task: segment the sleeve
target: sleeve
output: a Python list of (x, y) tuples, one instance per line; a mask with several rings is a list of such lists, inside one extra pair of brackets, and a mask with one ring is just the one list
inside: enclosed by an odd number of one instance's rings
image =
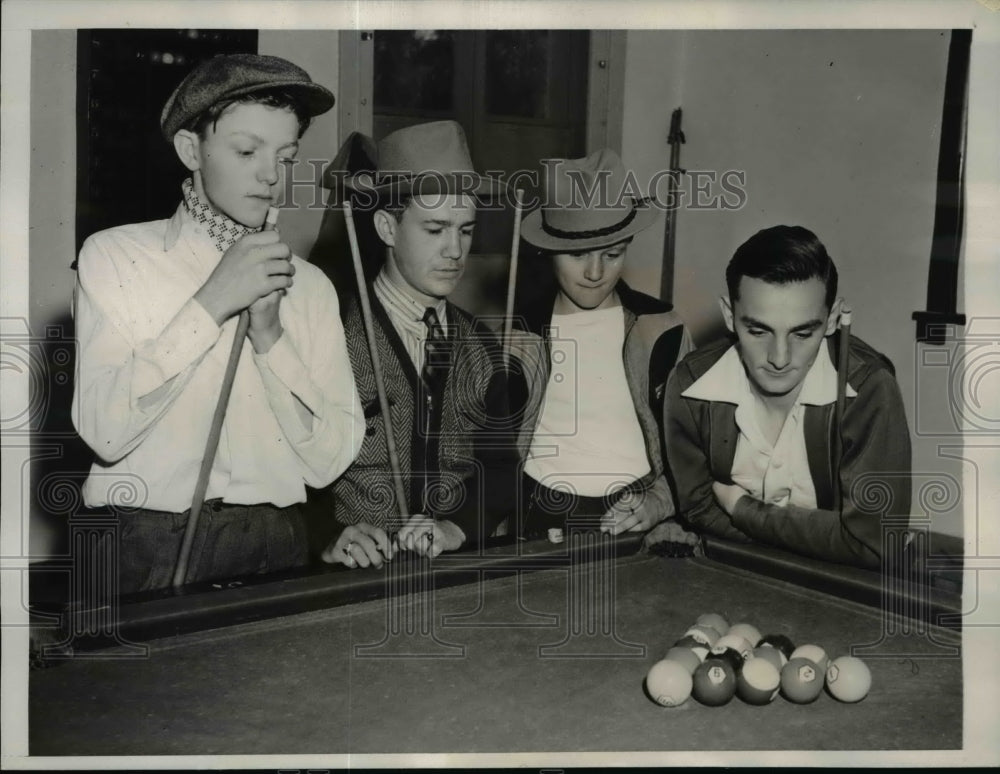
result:
[(673, 477), (677, 495), (679, 520), (693, 529), (720, 537), (741, 542), (747, 542), (747, 536), (734, 526), (729, 516), (719, 505), (712, 490), (714, 479), (710, 469), (709, 451), (703, 447), (700, 423), (702, 419), (701, 402), (682, 398), (682, 392), (689, 386), (683, 375), (687, 369), (680, 364), (668, 378), (664, 406), (665, 441), (669, 474)]
[(218, 340), (221, 329), (199, 303), (192, 298), (182, 305), (177, 313), (155, 337), (142, 338), (131, 310), (139, 307), (130, 295), (139, 292), (119, 269), (119, 261), (133, 262), (123, 248), (105, 234), (103, 239), (89, 238), (81, 250), (74, 299), (74, 311), (77, 345), (77, 368), (72, 409), (73, 422), (80, 436), (103, 461), (110, 463), (119, 460), (139, 445), (188, 384), (195, 367)]
[(882, 515), (908, 515), (910, 506), (911, 466), (910, 438), (899, 386), (886, 370), (878, 370), (867, 380), (858, 396), (850, 401), (844, 415), (844, 442), (840, 470), (840, 485), (844, 494), (842, 513), (823, 509), (806, 509), (793, 506), (780, 507), (766, 504), (747, 496), (741, 497), (734, 510), (732, 523), (751, 538), (819, 558), (868, 567), (879, 567), (882, 554)]
[[(365, 423), (349, 359), (336, 291), (324, 275), (314, 278), (316, 299), (309, 307), (307, 325), (285, 327), (281, 336), (267, 353), (254, 355), (270, 405), (286, 439), (296, 453), (304, 482), (311, 487), (320, 488), (331, 484), (358, 456), (365, 433)], [(298, 331), (298, 340), (292, 331)]]

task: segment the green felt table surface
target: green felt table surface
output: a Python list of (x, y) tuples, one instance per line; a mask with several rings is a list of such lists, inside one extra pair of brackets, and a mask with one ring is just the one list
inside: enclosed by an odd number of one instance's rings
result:
[[(557, 568), (426, 592), (411, 575), (402, 581), (398, 596), (151, 641), (144, 657), (123, 649), (98, 651), (29, 675), (30, 749), (31, 755), (154, 754), (316, 754), (559, 751), (952, 749), (962, 746), (962, 669), (959, 633), (916, 622), (889, 619), (881, 610), (705, 558), (671, 559), (639, 554), (573, 568)], [(720, 612), (732, 622), (750, 621), (764, 633), (785, 633), (796, 643), (819, 643), (832, 657), (853, 651), (869, 664), (874, 679), (870, 695), (857, 705), (841, 704), (824, 692), (812, 705), (794, 705), (782, 698), (760, 708), (738, 700), (714, 709), (690, 700), (679, 708), (659, 708), (642, 691), (646, 672), (703, 612)]]

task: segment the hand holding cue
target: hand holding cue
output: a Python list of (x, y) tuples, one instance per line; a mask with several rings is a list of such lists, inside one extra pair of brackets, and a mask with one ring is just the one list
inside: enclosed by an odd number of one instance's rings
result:
[(508, 369), (509, 363), (512, 325), (519, 249), (523, 190), (519, 188), (515, 190), (515, 208), (511, 255), (508, 283), (507, 298), (503, 327), (502, 347), (504, 367)]
[[(208, 437), (193, 497), (190, 511), (172, 582), (173, 587), (179, 587), (185, 583), (195, 534), (208, 485), (211, 470), (221, 435), (222, 428), (238, 365), (250, 323), (249, 309), (245, 309), (240, 312), (237, 326)], [(274, 229), (279, 215), (278, 207), (270, 206), (262, 230), (269, 231)]]
[[(363, 319), (381, 413), (384, 421), (388, 454), (399, 511), (404, 520), (409, 519), (409, 514), (385, 387), (382, 367), (378, 351), (372, 312), (353, 219), (353, 213), (350, 201), (345, 199), (342, 205), (349, 241)], [(395, 531), (389, 538), (395, 541)]]

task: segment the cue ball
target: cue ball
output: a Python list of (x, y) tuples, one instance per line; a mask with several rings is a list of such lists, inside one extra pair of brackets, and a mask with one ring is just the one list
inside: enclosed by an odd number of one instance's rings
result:
[(841, 656), (830, 663), (826, 675), (826, 684), (829, 691), (837, 700), (848, 703), (852, 703), (860, 701), (866, 697), (870, 689), (872, 680), (869, 668), (862, 660), (851, 656)]
[(658, 704), (668, 707), (674, 707), (683, 704), (691, 694), (693, 685), (692, 676), (686, 666), (677, 661), (664, 659), (654, 664), (648, 673), (646, 679), (646, 687), (649, 694)]
[(786, 659), (790, 658), (796, 647), (790, 638), (782, 634), (769, 634), (762, 638), (760, 644), (764, 646), (770, 646), (779, 649), (784, 655)]
[(720, 639), (721, 635), (713, 628), (708, 626), (696, 624), (688, 629), (685, 633), (685, 637), (691, 637), (699, 643), (710, 648)]
[(772, 663), (779, 672), (788, 660), (782, 651), (775, 647), (762, 645), (754, 649), (754, 658), (762, 658)]
[(778, 695), (781, 678), (779, 670), (769, 660), (753, 658), (745, 664), (737, 677), (737, 693), (744, 702), (754, 705), (762, 705), (770, 703)]
[(752, 657), (753, 648), (749, 642), (744, 638), (737, 634), (729, 633), (719, 639), (710, 650), (714, 653), (720, 653), (726, 648), (730, 648), (738, 652), (743, 659), (746, 660)]
[(721, 706), (730, 701), (736, 692), (736, 673), (726, 661), (719, 659), (710, 659), (701, 664), (695, 671), (693, 678), (693, 689), (692, 693), (696, 700), (707, 706)]
[(738, 623), (731, 626), (727, 634), (741, 636), (749, 642), (752, 647), (756, 647), (760, 642), (762, 638), (760, 631), (755, 627), (748, 623)]
[(716, 630), (721, 636), (727, 633), (729, 628), (729, 624), (723, 616), (715, 613), (707, 613), (698, 617), (696, 624), (710, 627)]
[(665, 660), (675, 661), (681, 664), (687, 668), (689, 673), (693, 673), (698, 666), (702, 663), (702, 659), (689, 648), (675, 646), (670, 649), (665, 656)]
[(827, 668), (829, 664), (829, 659), (824, 649), (818, 645), (810, 644), (804, 644), (795, 649), (789, 658), (789, 660), (796, 658), (805, 658), (810, 660), (818, 666), (821, 672), (825, 674)]
[(823, 674), (815, 663), (808, 658), (797, 657), (792, 659), (782, 668), (780, 678), (781, 692), (789, 701), (800, 704), (810, 703), (816, 699), (822, 690), (824, 683)]

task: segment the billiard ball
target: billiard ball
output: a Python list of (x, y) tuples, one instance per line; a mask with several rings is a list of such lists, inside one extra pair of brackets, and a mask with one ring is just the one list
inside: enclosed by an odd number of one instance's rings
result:
[(772, 663), (779, 672), (788, 660), (782, 651), (775, 647), (762, 645), (753, 650), (754, 658), (762, 658)]
[(649, 694), (658, 704), (668, 707), (674, 707), (683, 704), (691, 694), (693, 685), (692, 676), (686, 666), (677, 661), (664, 659), (654, 664), (649, 671), (646, 678), (646, 689)]
[(705, 661), (713, 659), (720, 659), (726, 661), (733, 669), (738, 674), (743, 667), (744, 661), (742, 655), (735, 650), (727, 647), (722, 649), (718, 652), (713, 649), (706, 657)]
[(674, 643), (674, 647), (683, 647), (691, 649), (703, 662), (709, 651), (709, 647), (699, 642), (692, 637), (688, 636), (687, 635)]
[(707, 613), (698, 617), (696, 624), (710, 627), (719, 632), (720, 636), (726, 634), (729, 628), (729, 624), (723, 616), (715, 613)]
[(760, 631), (755, 627), (748, 623), (738, 623), (731, 626), (727, 634), (741, 636), (749, 642), (752, 647), (756, 647), (760, 642), (762, 637)]
[(830, 662), (826, 674), (826, 686), (832, 696), (840, 701), (848, 703), (858, 702), (865, 698), (871, 687), (871, 674), (867, 665), (860, 659), (850, 656), (842, 656)]
[(682, 664), (688, 669), (689, 673), (693, 673), (698, 666), (702, 663), (702, 659), (689, 648), (680, 647), (674, 646), (666, 654), (665, 659), (675, 661)]
[(780, 679), (781, 692), (789, 701), (800, 704), (810, 703), (816, 699), (822, 691), (824, 683), (823, 673), (814, 662), (807, 658), (798, 657), (789, 660), (781, 670)]
[(789, 658), (789, 660), (796, 658), (805, 658), (814, 662), (819, 668), (824, 675), (829, 664), (829, 659), (824, 649), (818, 645), (810, 644), (804, 644), (795, 649)]
[(790, 638), (782, 634), (770, 634), (763, 637), (760, 642), (760, 645), (774, 647), (780, 650), (784, 655), (786, 659), (790, 658), (796, 647)]
[(778, 695), (781, 679), (779, 670), (769, 660), (752, 658), (743, 667), (737, 677), (737, 693), (742, 700), (749, 704), (756, 705), (761, 705), (769, 703)]
[(726, 661), (718, 659), (710, 659), (701, 664), (695, 671), (693, 678), (693, 687), (692, 694), (698, 702), (708, 706), (720, 706), (729, 702), (735, 694), (736, 688), (736, 673)]
[(697, 642), (710, 648), (719, 640), (721, 635), (713, 628), (708, 626), (696, 624), (688, 629), (685, 633), (685, 637), (690, 637), (696, 640)]
[(737, 651), (745, 661), (752, 656), (753, 647), (746, 639), (738, 635), (728, 633), (715, 642), (712, 648), (712, 652), (720, 652), (725, 648), (731, 648)]

